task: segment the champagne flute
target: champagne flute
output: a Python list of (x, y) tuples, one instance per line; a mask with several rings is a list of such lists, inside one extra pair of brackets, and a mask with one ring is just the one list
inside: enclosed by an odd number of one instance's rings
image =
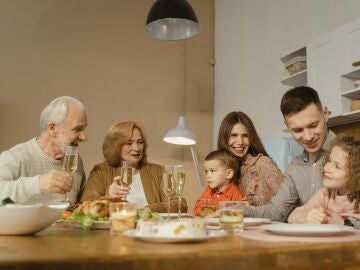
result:
[[(127, 161), (121, 161), (120, 174), (120, 180), (118, 184), (122, 186), (129, 187), (132, 183), (132, 169)], [(120, 199), (126, 201), (124, 200), (126, 199), (122, 198)]]
[[(78, 148), (77, 146), (73, 146), (69, 145), (71, 146), (67, 146), (63, 163), (63, 170), (68, 173), (72, 175), (77, 170), (78, 162)], [(72, 208), (73, 204), (69, 198), (68, 197), (68, 193), (66, 193), (65, 196), (65, 201), (69, 203)]]
[(181, 195), (183, 191), (185, 183), (185, 173), (184, 166), (182, 165), (175, 165), (174, 168), (174, 183), (175, 181), (176, 194), (178, 198), (178, 218), (181, 219)]
[(170, 201), (171, 197), (175, 192), (175, 185), (174, 181), (173, 172), (174, 167), (166, 165), (164, 168), (164, 170), (162, 180), (163, 191), (166, 196), (168, 199), (168, 213), (167, 218), (169, 221), (170, 217)]

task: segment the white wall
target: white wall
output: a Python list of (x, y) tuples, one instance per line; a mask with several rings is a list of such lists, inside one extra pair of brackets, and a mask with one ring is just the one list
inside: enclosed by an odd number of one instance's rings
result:
[(282, 95), (289, 88), (280, 84), (285, 70), (279, 58), (289, 53), (304, 46), (308, 41), (336, 28), (360, 16), (360, 1), (355, 0), (222, 0), (215, 0), (215, 80), (213, 145), (216, 145), (218, 128), (224, 116), (231, 111), (240, 110), (248, 114), (253, 121), (261, 137), (288, 136), (281, 130), (285, 128), (283, 124), (279, 106)]

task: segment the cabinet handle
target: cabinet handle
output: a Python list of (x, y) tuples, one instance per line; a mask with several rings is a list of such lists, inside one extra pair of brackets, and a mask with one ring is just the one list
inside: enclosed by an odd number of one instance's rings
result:
[(353, 66), (355, 67), (360, 66), (360, 59), (359, 61), (353, 62), (352, 65)]

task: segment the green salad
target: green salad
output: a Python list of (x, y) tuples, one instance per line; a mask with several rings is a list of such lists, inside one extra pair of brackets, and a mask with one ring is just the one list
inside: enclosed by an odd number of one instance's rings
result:
[(108, 221), (109, 219), (108, 217), (102, 218), (97, 214), (90, 214), (92, 213), (86, 214), (82, 213), (79, 209), (75, 209), (70, 217), (65, 220), (67, 220), (71, 222), (76, 222), (81, 224), (84, 231), (89, 231), (90, 228), (93, 223), (97, 221)]

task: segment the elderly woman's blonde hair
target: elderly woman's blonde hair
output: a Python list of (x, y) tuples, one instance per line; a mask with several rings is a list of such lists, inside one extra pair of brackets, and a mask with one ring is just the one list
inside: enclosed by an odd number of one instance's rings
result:
[(122, 146), (126, 144), (130, 140), (133, 133), (134, 129), (138, 129), (141, 134), (144, 144), (143, 155), (137, 167), (140, 168), (147, 163), (147, 157), (146, 153), (147, 145), (147, 141), (143, 131), (142, 127), (137, 124), (136, 122), (132, 121), (121, 121), (112, 125), (106, 134), (103, 144), (103, 154), (105, 159), (111, 166), (116, 167), (120, 166), (122, 160), (121, 155), (121, 150)]

